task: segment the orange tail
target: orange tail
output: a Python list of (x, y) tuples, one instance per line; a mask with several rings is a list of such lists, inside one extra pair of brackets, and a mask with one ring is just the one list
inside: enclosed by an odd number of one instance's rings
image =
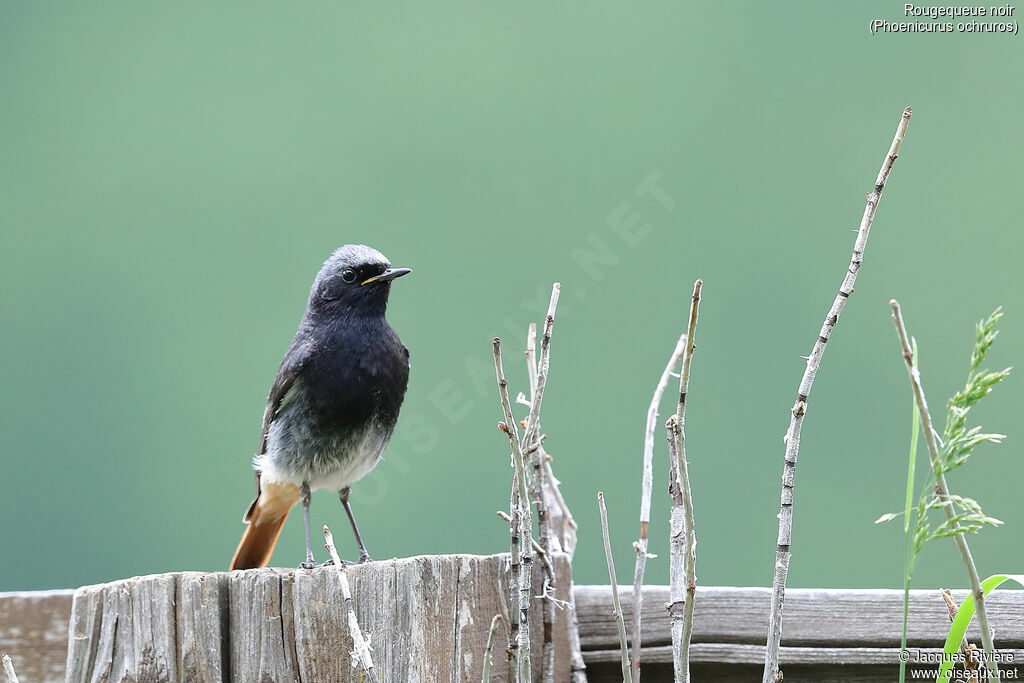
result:
[(267, 483), (261, 487), (260, 492), (250, 507), (244, 519), (247, 526), (230, 565), (230, 570), (257, 568), (265, 566), (269, 561), (290, 509), (299, 500), (299, 490), (297, 486), (290, 484)]

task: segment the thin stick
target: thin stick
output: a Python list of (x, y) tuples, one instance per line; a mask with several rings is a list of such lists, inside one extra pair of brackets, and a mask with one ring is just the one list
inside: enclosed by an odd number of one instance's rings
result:
[(528, 328), (525, 354), (527, 365), (528, 379), (530, 390), (530, 397), (531, 407), (536, 395), (537, 377), (536, 342), (537, 336), (537, 324), (530, 322)]
[(773, 585), (763, 683), (773, 683), (779, 679), (779, 652), (782, 634), (782, 617), (785, 589), (791, 555), (792, 529), (795, 477), (802, 425), (807, 408), (807, 401), (828, 340), (853, 289), (863, 258), (872, 222), (882, 193), (906, 132), (911, 115), (911, 108), (907, 107), (902, 114), (897, 130), (877, 176), (874, 187), (868, 195), (865, 209), (859, 227), (850, 263), (838, 293), (827, 315), (808, 359), (798, 390), (797, 398), (791, 413), (791, 420), (785, 439), (785, 451), (779, 519), (779, 530), (773, 576)]
[(493, 647), (497, 631), (502, 618), (500, 614), (496, 614), (492, 619), (487, 640), (481, 682), (484, 683), (489, 683), (492, 664), (492, 657)]
[[(541, 597), (544, 601), (544, 625), (542, 681), (552, 681), (554, 677), (554, 653), (553, 628), (556, 606), (561, 606), (555, 595), (557, 577), (548, 556), (555, 552), (566, 552), (571, 560), (576, 544), (576, 523), (559, 489), (559, 482), (552, 472), (551, 458), (544, 448), (545, 437), (540, 430), (540, 409), (550, 365), (550, 343), (558, 297), (560, 293), (560, 283), (554, 283), (544, 326), (541, 354), (539, 360), (537, 354), (537, 325), (532, 323), (528, 327), (525, 353), (530, 391), (530, 413), (522, 425), (525, 431), (521, 447), (530, 458), (533, 474), (530, 485), (530, 492), (538, 507), (538, 532), (542, 544), (533, 543), (545, 569), (545, 585)], [(575, 683), (586, 683), (585, 665), (582, 655), (571, 580), (569, 590), (571, 610), (569, 637), (571, 680)], [(510, 640), (517, 643), (518, 639), (512, 635), (518, 630), (518, 622), (514, 621), (510, 630)], [(509, 653), (518, 652), (518, 644)], [(512, 571), (519, 571), (517, 562)]]
[[(569, 618), (570, 622), (569, 637), (570, 661), (571, 683), (587, 683), (586, 666), (582, 653), (579, 631), (579, 621), (576, 606), (574, 585), (570, 578), (569, 592)], [(563, 499), (561, 503), (565, 521), (563, 528), (563, 552), (567, 552), (571, 564), (576, 543), (576, 523)], [(550, 462), (545, 453), (548, 476), (547, 481), (551, 484), (553, 493), (561, 500), (561, 494), (558, 488), (558, 482), (551, 473)]]
[(546, 459), (541, 450), (540, 423), (540, 413), (550, 365), (550, 344), (561, 285), (556, 281), (553, 285), (544, 327), (539, 358), (534, 366), (533, 359), (536, 349), (536, 326), (531, 324), (528, 334), (526, 355), (530, 382), (531, 406), (526, 422), (523, 442), (525, 452), (529, 455), (533, 469), (530, 488), (537, 511), (539, 543), (546, 551), (550, 551), (551, 543), (548, 509), (545, 493), (546, 485)]
[(576, 545), (577, 537), (576, 533), (578, 526), (560, 490), (560, 482), (553, 473), (551, 462), (551, 458), (542, 445), (539, 450), (544, 462), (546, 492), (553, 501), (555, 505), (549, 505), (548, 510), (551, 526), (560, 530), (560, 534), (558, 538), (561, 549), (572, 559)]
[(605, 555), (609, 574), (612, 593), (613, 611), (616, 621), (619, 635), (623, 683), (627, 683), (631, 680), (629, 658), (625, 627), (619, 597), (613, 556), (610, 539), (604, 493), (599, 491), (597, 495), (599, 508)]
[(632, 683), (638, 683), (640, 679), (640, 661), (642, 642), (641, 638), (642, 590), (648, 552), (648, 533), (653, 483), (653, 456), (656, 425), (660, 403), (673, 371), (683, 354), (687, 335), (683, 334), (679, 339), (659, 379), (647, 412), (643, 448), (642, 495), (640, 514), (640, 533), (638, 541), (634, 545), (637, 554), (634, 573), (634, 608), (632, 624)]
[(670, 602), (669, 607), (671, 622), (674, 680), (678, 682), (690, 682), (689, 655), (696, 587), (695, 561), (696, 557), (696, 540), (693, 508), (685, 446), (685, 414), (691, 365), (695, 346), (695, 335), (703, 281), (699, 278), (694, 284), (689, 313), (686, 341), (682, 360), (677, 411), (667, 422), (668, 436), (673, 475), (669, 485), (673, 500), (670, 525)]
[(899, 304), (896, 300), (892, 298), (890, 305), (895, 326), (898, 334), (910, 380), (921, 418), (921, 428), (924, 435), (935, 482), (935, 494), (942, 503), (965, 568), (975, 604), (980, 630), (986, 665), (994, 679), (998, 681), (998, 665), (996, 661), (992, 630), (989, 624), (984, 594), (976, 567), (963, 530), (956, 518), (941, 462), (937, 440), (917, 366), (913, 363), (913, 354)]
[[(546, 494), (545, 458), (541, 452), (540, 425), (540, 412), (550, 366), (550, 344), (561, 285), (556, 281), (553, 285), (542, 336), (539, 358), (533, 372), (529, 372), (536, 345), (536, 326), (531, 324), (528, 332), (527, 347), (527, 362), (531, 385), (531, 406), (525, 429), (525, 443), (532, 465), (530, 491), (537, 514), (539, 544), (545, 554), (549, 554), (552, 546), (552, 534), (550, 529)], [(555, 613), (553, 597), (546, 597), (543, 606), (542, 681), (553, 681), (555, 652), (553, 637)], [(553, 594), (556, 584), (556, 578), (553, 571), (546, 571), (547, 586)], [(544, 596), (550, 595), (546, 588)], [(552, 567), (549, 562), (545, 568)]]
[[(960, 651), (964, 657), (964, 666), (966, 671), (971, 672), (968, 683), (977, 683), (978, 679), (977, 675), (978, 665), (976, 650), (968, 641), (965, 635), (962, 639), (960, 645)], [(939, 590), (947, 606), (949, 619), (951, 623), (955, 620), (955, 617), (958, 610), (958, 606), (950, 590), (943, 588)]]
[[(531, 409), (527, 424), (527, 443), (532, 443), (530, 447), (535, 476), (540, 483), (539, 494), (536, 498), (538, 509), (538, 528), (544, 549), (548, 554), (558, 549), (568, 554), (571, 562), (576, 545), (577, 524), (559, 488), (560, 483), (552, 471), (552, 459), (544, 449), (543, 436), (540, 432), (540, 407), (550, 367), (550, 343), (556, 309), (561, 287), (560, 283), (554, 283), (545, 322), (539, 357), (535, 366), (530, 366), (536, 351), (536, 326), (531, 324), (528, 334), (527, 347), (528, 370), (531, 384)], [(571, 612), (569, 638), (571, 679), (573, 683), (587, 683), (586, 668), (582, 655), (573, 587), (570, 582), (569, 599)], [(544, 617), (544, 681), (552, 681), (554, 676), (554, 645), (548, 634), (553, 631), (555, 575), (551, 570), (548, 574), (550, 584), (544, 592), (546, 599)], [(542, 528), (540, 523), (542, 510), (546, 524)], [(560, 529), (556, 538), (553, 531), (554, 527)]]
[[(559, 489), (560, 482), (555, 478), (552, 470), (550, 457), (543, 448), (543, 436), (539, 450), (544, 469), (543, 484), (551, 537), (551, 542), (558, 545), (557, 550), (562, 550), (572, 556), (575, 546), (575, 532), (577, 525)], [(536, 397), (538, 376), (536, 349), (537, 331), (536, 323), (529, 323), (526, 348), (525, 352), (530, 390), (530, 400), (531, 408)], [(557, 528), (561, 528), (557, 535), (553, 530)]]
[(510, 510), (511, 514), (509, 518), (510, 541), (509, 616), (509, 640), (508, 651), (514, 672), (519, 670), (519, 629), (520, 593), (519, 588), (521, 572), (521, 537), (519, 482), (518, 473), (514, 470), (510, 495)]
[(325, 540), (325, 546), (337, 570), (343, 594), (344, 603), (348, 616), (348, 623), (350, 634), (353, 640), (354, 653), (372, 683), (379, 683), (372, 659), (369, 644), (362, 634), (354, 609), (353, 600), (344, 565), (335, 546), (332, 533), (326, 524), (323, 529)]
[(5, 653), (2, 656), (2, 665), (7, 679), (7, 683), (19, 683), (11, 657)]
[[(587, 683), (586, 670), (586, 665), (582, 655), (579, 633), (578, 617), (576, 610), (574, 592), (572, 582), (570, 582), (568, 604), (570, 623), (569, 638), (571, 683)], [(554, 575), (554, 570), (549, 561), (542, 553), (540, 546), (534, 541), (534, 547), (550, 575)], [(511, 516), (503, 511), (499, 510), (497, 516), (512, 525), (516, 524)], [(545, 591), (545, 597), (550, 599), (554, 605), (555, 601), (550, 592)], [(513, 590), (514, 595), (518, 600), (518, 593)]]
[[(505, 421), (498, 426), (507, 434), (512, 450), (512, 457), (516, 471), (516, 484), (518, 492), (518, 500), (516, 510), (518, 514), (520, 554), (518, 612), (519, 629), (518, 636), (518, 657), (517, 676), (520, 683), (532, 683), (531, 652), (529, 614), (533, 558), (532, 513), (527, 485), (523, 453), (518, 430), (512, 411), (507, 382), (504, 374), (501, 353), (500, 339), (496, 337), (492, 340), (496, 377)], [(513, 593), (517, 588), (514, 584), (512, 588)]]
[(540, 428), (540, 412), (550, 366), (550, 344), (557, 305), (560, 294), (561, 284), (556, 282), (553, 286), (541, 341), (541, 348), (537, 365), (536, 387), (532, 391), (532, 403), (526, 426), (526, 442), (531, 446), (538, 437)]

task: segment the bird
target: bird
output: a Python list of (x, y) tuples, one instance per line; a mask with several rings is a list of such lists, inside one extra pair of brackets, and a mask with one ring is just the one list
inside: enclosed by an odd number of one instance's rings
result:
[(327, 489), (337, 492), (351, 524), (362, 564), (371, 560), (357, 526), (349, 500), (352, 484), (371, 471), (381, 458), (393, 434), (408, 385), (409, 352), (385, 317), (392, 281), (411, 272), (410, 268), (394, 268), (385, 256), (369, 246), (352, 244), (339, 247), (324, 263), (312, 284), (307, 307), (296, 333), (276, 373), (265, 408), (258, 448), (254, 460), (257, 494), (243, 518), (246, 527), (230, 565), (231, 570), (263, 567), (268, 563), (289, 512), (298, 501), (303, 505), (306, 537), (306, 559), (299, 567), (317, 567), (312, 548), (309, 510), (312, 490)]

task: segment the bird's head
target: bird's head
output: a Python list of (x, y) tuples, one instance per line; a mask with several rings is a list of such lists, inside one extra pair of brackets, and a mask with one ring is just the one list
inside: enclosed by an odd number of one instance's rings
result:
[(387, 303), (391, 281), (412, 271), (408, 268), (392, 268), (387, 258), (375, 249), (362, 245), (344, 245), (336, 250), (324, 264), (313, 283), (309, 303), (309, 312), (333, 314), (354, 309), (383, 314)]

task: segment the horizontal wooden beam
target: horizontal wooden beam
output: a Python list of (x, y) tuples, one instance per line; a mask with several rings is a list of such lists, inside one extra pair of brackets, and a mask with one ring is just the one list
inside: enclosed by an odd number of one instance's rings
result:
[(13, 657), (20, 681), (45, 683), (63, 681), (68, 638), (68, 625), (71, 613), (73, 590), (40, 591), (0, 593), (0, 652), (9, 653)]
[[(784, 630), (781, 660), (786, 681), (888, 683), (896, 680), (899, 664), (904, 592), (897, 590), (788, 589), (785, 598)], [(695, 609), (691, 668), (694, 680), (721, 683), (761, 680), (771, 593), (768, 588), (698, 587)], [(575, 588), (583, 653), (590, 683), (621, 680), (617, 627), (611, 611), (611, 587), (582, 585)], [(912, 669), (922, 672), (936, 667), (925, 659), (940, 651), (950, 624), (947, 607), (936, 589), (911, 591), (908, 643)], [(672, 657), (669, 617), (665, 606), (669, 596), (668, 586), (644, 587), (642, 668), (644, 681), (670, 681)], [(1024, 590), (994, 593), (987, 602), (1000, 654), (1013, 663), (1000, 665), (1003, 671), (1012, 670), (1017, 679), (1024, 678)], [(627, 625), (632, 618), (634, 601), (631, 587), (618, 588)], [(976, 624), (968, 633), (973, 642), (979, 643)], [(953, 591), (958, 602), (963, 600), (967, 591)]]
[[(781, 647), (781, 660), (784, 665), (803, 667), (808, 666), (834, 666), (839, 667), (859, 665), (868, 666), (898, 667), (899, 648), (833, 647)], [(752, 645), (709, 643), (691, 644), (691, 662), (698, 664), (745, 665), (764, 666), (765, 645)], [(649, 648), (643, 647), (642, 662), (656, 664), (672, 664), (672, 646), (657, 646)], [(610, 650), (588, 651), (584, 653), (588, 664), (620, 664), (619, 649)], [(1024, 662), (1024, 649), (1000, 649), (1000, 654), (1008, 657), (1014, 662)], [(915, 659), (915, 648), (908, 648), (915, 666), (929, 663), (921, 659)]]
[[(903, 591), (897, 590), (787, 589), (785, 596), (783, 644), (798, 647), (899, 647), (902, 629)], [(763, 645), (766, 639), (771, 590), (767, 588), (698, 587), (695, 606), (693, 642)], [(575, 590), (583, 651), (618, 648), (616, 624), (611, 614), (611, 592), (609, 586), (579, 585)], [(908, 646), (931, 647), (941, 644), (949, 627), (948, 610), (937, 590), (913, 590), (910, 597)], [(999, 591), (986, 601), (997, 640), (1004, 648), (1024, 648), (1024, 591)], [(644, 646), (670, 645), (671, 641), (668, 611), (664, 609), (669, 597), (668, 586), (644, 587), (642, 630)], [(632, 619), (633, 607), (632, 587), (621, 586), (619, 591), (627, 624)], [(958, 602), (964, 599), (967, 591), (953, 591)], [(976, 624), (972, 624), (969, 637), (979, 637)]]

